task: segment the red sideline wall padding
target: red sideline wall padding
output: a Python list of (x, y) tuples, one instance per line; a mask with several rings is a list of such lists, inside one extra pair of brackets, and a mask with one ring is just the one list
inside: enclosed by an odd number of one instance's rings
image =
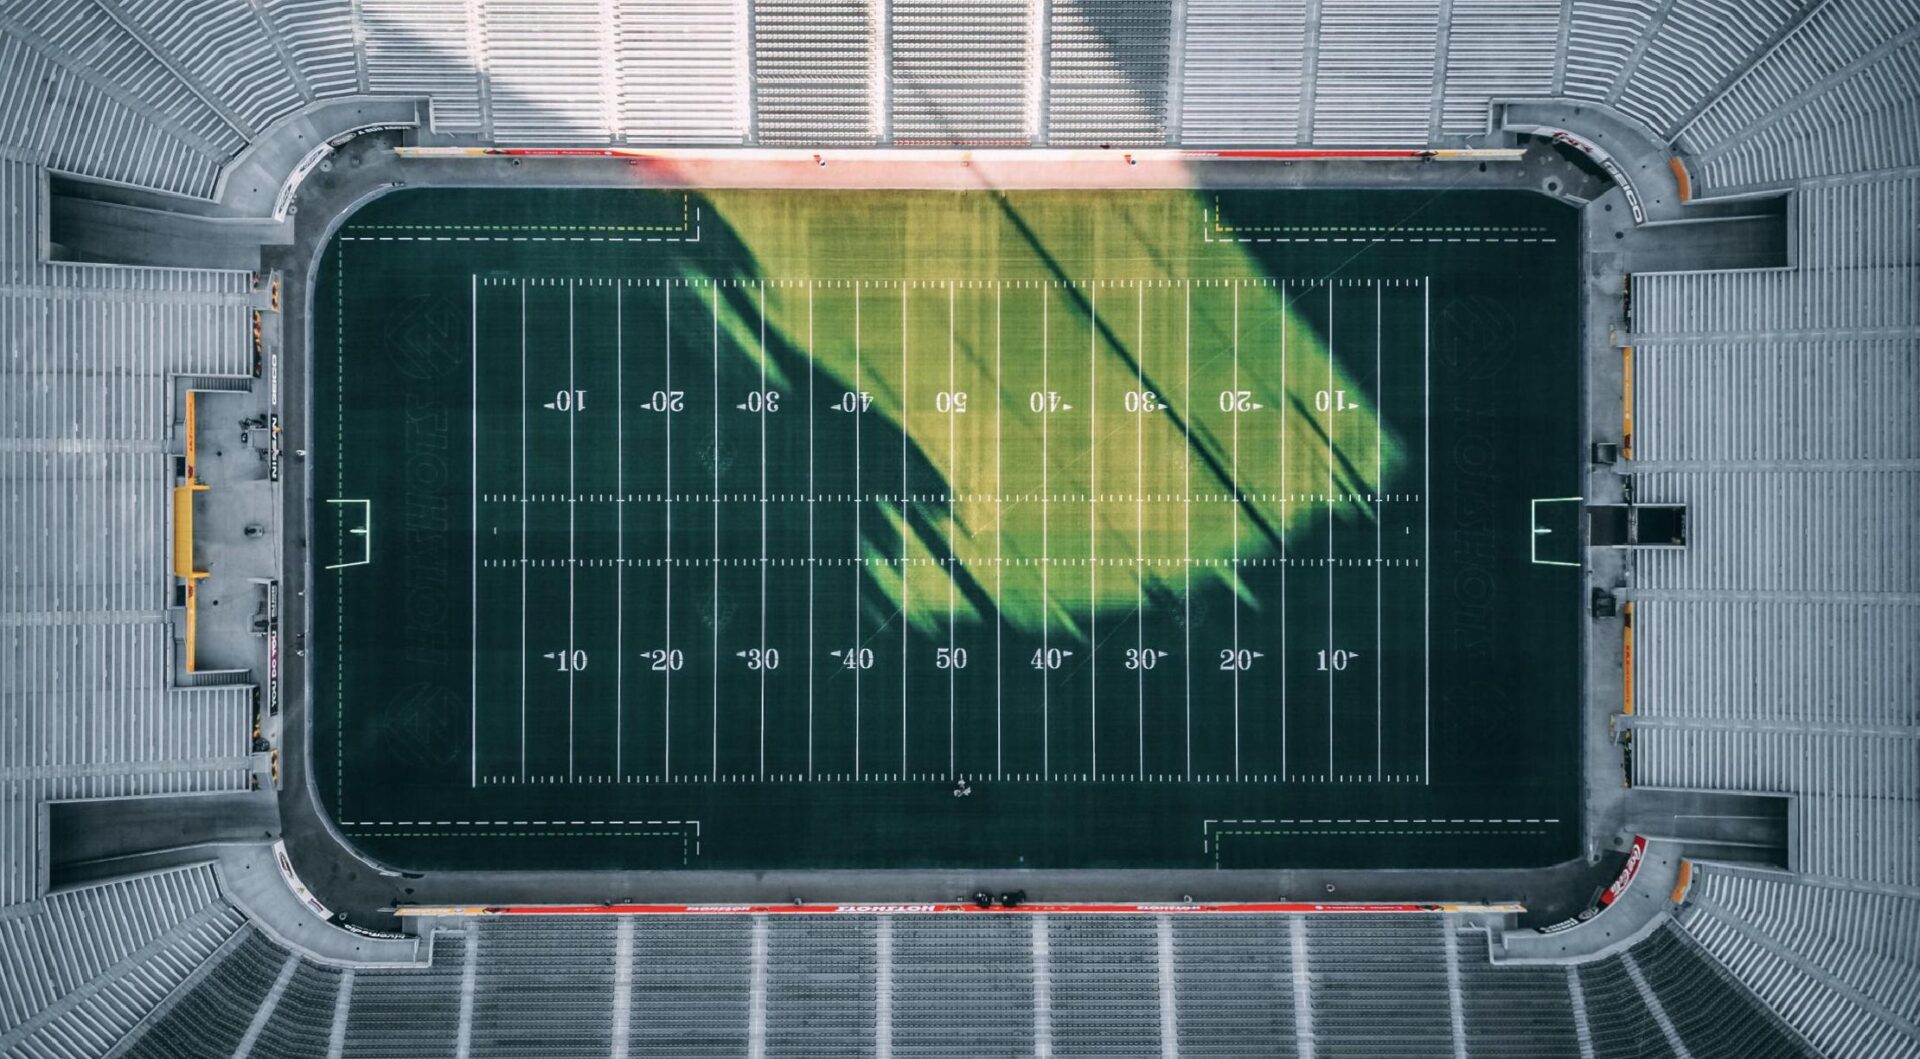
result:
[(963, 903), (735, 904), (697, 904), (521, 905), (483, 906), (404, 906), (395, 910), (400, 916), (427, 917), (527, 915), (726, 915), (755, 914), (780, 915), (889, 914), (1019, 914), (1249, 914), (1362, 913), (1373, 914), (1465, 912), (1519, 913), (1525, 908), (1516, 904), (1486, 904), (1480, 905), (1395, 903), (1387, 904), (1274, 902), (1227, 904), (1179, 903), (1145, 904), (1101, 903), (1069, 904), (1026, 904), (1011, 909), (997, 906), (989, 908)]

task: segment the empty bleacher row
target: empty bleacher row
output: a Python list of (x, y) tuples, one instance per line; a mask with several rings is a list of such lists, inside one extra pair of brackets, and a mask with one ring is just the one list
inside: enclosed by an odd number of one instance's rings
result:
[(1760, 1000), (1798, 1028), (1825, 1055), (1912, 1055), (1920, 1050), (1920, 897), (1816, 884), (1771, 873), (1717, 867), (1700, 875), (1679, 918), (1687, 934), (1742, 981)]
[(243, 790), (249, 784), (251, 697), (246, 687), (174, 689), (167, 492), (174, 483), (174, 374), (251, 375), (250, 276), (244, 273), (44, 263), (39, 247), (43, 170), (27, 156), (0, 157), (0, 208), (9, 219), (0, 242), (0, 489), (0, 538), (8, 557), (0, 566), (0, 772), (0, 907), (37, 897), (47, 868), (37, 851), (38, 815), (50, 800)]
[(1909, 678), (1920, 611), (1920, 542), (1913, 528), (1920, 515), (1920, 418), (1914, 382), (1920, 307), (1911, 293), (1920, 285), (1920, 178), (1870, 174), (1809, 182), (1796, 194), (1795, 267), (1737, 272), (1651, 273), (1634, 276), (1635, 338), (1636, 484), (1643, 500), (1686, 502), (1694, 513), (1695, 545), (1683, 552), (1646, 554), (1637, 561), (1634, 780), (1639, 785), (1794, 795), (1789, 817), (1795, 869), (1810, 876), (1908, 888), (1920, 887), (1920, 724)]
[(436, 0), (199, 0), (187, 5), (111, 0), (41, 0), (0, 15), (0, 99), (5, 141), (45, 152), (61, 171), (208, 197), (221, 166), (274, 123), (311, 103), (357, 92), (429, 99), (435, 132), (498, 142), (721, 144), (1384, 145), (1443, 143), (1486, 132), (1489, 101), (1562, 95), (1612, 106), (1691, 158), (1707, 191), (1786, 186), (1796, 178), (1920, 164), (1920, 37), (1914, 0), (1598, 2), (1476, 0), (1251, 4), (1225, 0), (999, 0), (983, 5), (931, 0), (595, 0), (441, 3)]
[(33, 904), (0, 911), (0, 1054), (28, 1059), (103, 1055), (202, 967), (244, 924), (244, 917), (222, 899), (212, 869), (200, 866), (142, 876), (54, 895)]
[[(1442, 916), (1056, 917), (746, 917), (467, 921), (436, 932), (430, 964), (417, 968), (340, 968), (313, 962), (242, 921), (210, 891), (208, 869), (198, 868), (55, 898), (64, 917), (41, 924), (42, 931), (137, 917), (138, 935), (74, 964), (38, 1008), (87, 1013), (90, 1019), (6, 1021), (7, 1054), (40, 1057), (92, 1055), (124, 1033), (129, 1057), (249, 1054), (262, 1057), (645, 1056), (1281, 1056), (1393, 1055), (1774, 1057), (1812, 1054), (1806, 1044), (1735, 985), (1687, 930), (1664, 926), (1623, 954), (1575, 967), (1505, 967), (1488, 962), (1484, 936)], [(1890, 962), (1866, 989), (1898, 988)], [(27, 950), (9, 945), (7, 967), (17, 979)], [(122, 1008), (93, 1003), (107, 991), (127, 998)], [(126, 995), (120, 975), (156, 987)], [(177, 965), (189, 950), (206, 963), (188, 972)]]

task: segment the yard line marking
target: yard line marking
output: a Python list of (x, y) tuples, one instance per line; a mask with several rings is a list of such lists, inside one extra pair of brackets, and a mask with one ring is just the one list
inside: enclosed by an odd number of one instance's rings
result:
[(1192, 699), (1191, 688), (1193, 659), (1191, 643), (1192, 564), (1191, 557), (1192, 527), (1191, 511), (1192, 497), (1192, 425), (1193, 405), (1191, 383), (1191, 279), (1183, 281), (1184, 323), (1184, 398), (1187, 403), (1187, 413), (1182, 417), (1186, 436), (1183, 454), (1184, 486), (1183, 508), (1184, 530), (1183, 555), (1184, 586), (1183, 599), (1185, 613), (1183, 622), (1185, 675), (1185, 779), (1192, 780)]
[[(575, 646), (576, 598), (575, 586), (577, 566), (575, 562), (576, 542), (576, 413), (567, 413), (568, 432), (568, 631), (567, 646), (570, 662)], [(569, 408), (575, 407), (572, 402), (577, 391), (575, 368), (575, 306), (574, 281), (569, 279), (567, 283), (568, 305), (568, 376)], [(568, 777), (570, 783), (575, 775), (575, 679), (577, 667), (568, 664)]]
[(766, 650), (767, 571), (768, 551), (767, 543), (766, 428), (766, 327), (765, 284), (763, 279), (760, 283), (760, 389), (762, 393), (760, 420), (760, 525), (761, 550), (759, 576), (760, 600), (760, 614), (758, 636), (761, 658), (759, 674), (760, 721), (758, 761), (759, 778), (765, 779), (766, 763)]
[(720, 526), (721, 509), (719, 480), (721, 435), (720, 430), (719, 343), (719, 316), (718, 279), (708, 281), (712, 310), (713, 448), (712, 469), (713, 497), (712, 509), (713, 525), (712, 614), (709, 622), (711, 634), (711, 689), (710, 776), (718, 779), (718, 677), (719, 659), (718, 632), (720, 608), (719, 592)]
[(1423, 657), (1423, 784), (1430, 784), (1431, 732), (1431, 508), (1431, 372), (1430, 365), (1431, 309), (1431, 276), (1423, 277), (1423, 423), (1424, 435), (1422, 508), (1425, 525), (1423, 535)]
[(903, 280), (901, 284), (901, 363), (900, 400), (902, 405), (900, 427), (901, 481), (899, 518), (901, 655), (901, 742), (900, 777), (908, 776), (907, 723), (908, 670), (908, 635), (910, 626), (908, 544), (908, 449), (910, 393), (908, 359), (908, 324), (909, 320), (908, 283)]
[[(520, 778), (524, 781), (526, 777), (527, 735), (527, 685), (528, 649), (527, 632), (528, 508), (524, 503), (521, 507), (521, 558), (520, 581), (521, 650), (520, 655)], [(528, 490), (528, 410), (526, 330), (526, 286), (524, 280), (520, 282), (521, 334), (521, 491), (524, 496)]]
[(1376, 766), (1373, 778), (1378, 781), (1383, 770), (1383, 689), (1381, 684), (1383, 673), (1382, 653), (1383, 649), (1381, 608), (1382, 598), (1382, 512), (1379, 495), (1384, 485), (1382, 448), (1384, 439), (1384, 380), (1381, 372), (1382, 318), (1382, 288), (1376, 283), (1375, 387), (1376, 461), (1376, 475), (1373, 488), (1376, 543), (1374, 570), (1376, 582), (1376, 635), (1374, 656), (1376, 665)]
[(808, 592), (807, 653), (807, 779), (814, 779), (814, 702), (815, 638), (814, 615), (815, 593), (815, 516), (817, 497), (815, 482), (815, 406), (814, 311), (813, 284), (810, 278), (807, 282), (808, 430), (808, 486), (807, 490), (808, 534), (808, 557), (807, 578)]
[(478, 642), (479, 581), (478, 538), (478, 489), (479, 391), (477, 304), (478, 274), (470, 274), (471, 383), (471, 540), (470, 563), (471, 659), (470, 730), (470, 787), (477, 787), (478, 691), (478, 667), (480, 650)]
[(1287, 632), (1287, 607), (1286, 574), (1290, 552), (1286, 537), (1288, 522), (1286, 504), (1290, 489), (1290, 481), (1287, 474), (1286, 443), (1292, 412), (1290, 392), (1287, 387), (1287, 330), (1291, 312), (1284, 281), (1281, 286), (1280, 343), (1280, 385), (1281, 425), (1279, 447), (1280, 482), (1279, 505), (1280, 572), (1281, 670), (1280, 692), (1282, 753), (1280, 775), (1289, 776), (1288, 689), (1288, 657), (1290, 653)]
[(1097, 538), (1099, 519), (1097, 500), (1099, 489), (1098, 475), (1097, 400), (1097, 345), (1099, 330), (1097, 307), (1099, 283), (1090, 283), (1089, 394), (1088, 399), (1089, 475), (1088, 482), (1090, 567), (1089, 572), (1089, 652), (1088, 669), (1090, 680), (1089, 714), (1090, 720), (1091, 775), (1094, 780), (1099, 780), (1098, 757), (1098, 682), (1097, 651), (1099, 640), (1097, 621), (1098, 609), (1097, 584), (1099, 577)]
[(671, 694), (673, 683), (672, 657), (673, 645), (672, 627), (673, 545), (673, 427), (672, 395), (671, 279), (663, 282), (664, 333), (662, 358), (665, 366), (665, 385), (669, 403), (665, 413), (665, 462), (666, 490), (664, 548), (666, 563), (664, 602), (663, 610), (665, 646), (663, 712), (663, 747), (662, 776), (667, 782), (672, 782), (671, 759)]
[(864, 585), (864, 542), (862, 526), (862, 436), (865, 411), (862, 406), (863, 396), (861, 318), (861, 298), (862, 282), (855, 280), (854, 285), (855, 328), (854, 334), (855, 399), (854, 406), (855, 440), (854, 545), (853, 638), (848, 650), (852, 651), (851, 662), (855, 677), (854, 778), (861, 777), (862, 735), (861, 729), (863, 672), (860, 658), (865, 642), (861, 617), (860, 595)]
[[(995, 598), (1004, 605), (1004, 480), (1003, 417), (1005, 398), (1002, 364), (1002, 331), (1003, 289), (1000, 282), (996, 280), (995, 367), (996, 409), (995, 420), (995, 538), (996, 552), (995, 575), (996, 583)], [(1004, 615), (996, 614), (996, 778), (1004, 778), (1003, 735), (1004, 671)]]
[[(1043, 412), (1041, 417), (1042, 433), (1042, 494), (1040, 499), (1042, 516), (1042, 558), (1041, 565), (1042, 589), (1041, 600), (1043, 621), (1042, 626), (1043, 760), (1042, 777), (1050, 777), (1050, 702), (1051, 670), (1045, 667), (1051, 656), (1050, 649), (1051, 599), (1049, 581), (1049, 512), (1050, 508), (1049, 463), (1049, 426), (1050, 412)], [(1046, 288), (1042, 288), (1042, 388), (1043, 394), (1050, 394), (1049, 354), (1050, 334), (1050, 303)]]
[[(1147, 573), (1144, 564), (1144, 502), (1141, 498), (1145, 492), (1144, 469), (1144, 448), (1145, 420), (1143, 413), (1136, 416), (1136, 564), (1134, 573), (1136, 584), (1136, 636), (1137, 718), (1136, 744), (1137, 754), (1137, 778), (1144, 779), (1144, 669), (1142, 657), (1144, 650), (1144, 581)], [(1136, 357), (1137, 389), (1145, 390), (1144, 371), (1144, 288), (1136, 281)]]
[[(1234, 776), (1237, 781), (1241, 778), (1240, 687), (1240, 607), (1239, 596), (1242, 573), (1240, 565), (1240, 512), (1235, 509), (1232, 542), (1233, 611), (1232, 634), (1235, 662), (1232, 674), (1233, 690), (1233, 724)], [(1232, 487), (1237, 497), (1241, 488), (1239, 470), (1239, 429), (1238, 394), (1240, 389), (1239, 328), (1239, 284), (1235, 283), (1232, 289), (1232, 367), (1235, 411), (1231, 412)]]
[[(947, 779), (954, 779), (956, 760), (955, 735), (956, 705), (955, 672), (952, 662), (955, 620), (955, 576), (953, 551), (957, 540), (957, 527), (954, 501), (948, 499), (949, 527), (946, 577), (948, 588), (949, 759)], [(956, 387), (954, 367), (955, 293), (954, 283), (948, 282), (949, 303), (948, 390), (952, 393)], [(952, 476), (958, 478), (958, 463), (955, 451), (955, 415), (950, 411), (947, 417), (949, 427), (947, 456)]]
[[(624, 511), (626, 504), (617, 504), (616, 509), (616, 690), (615, 698), (616, 718), (616, 759), (614, 776), (623, 776), (624, 666)], [(625, 497), (624, 478), (624, 356), (623, 333), (623, 294), (625, 282), (615, 284), (616, 302), (616, 494)]]
[[(1326, 649), (1330, 654), (1334, 649), (1334, 611), (1335, 607), (1333, 553), (1335, 510), (1334, 491), (1334, 427), (1331, 397), (1334, 387), (1334, 283), (1327, 284), (1328, 302), (1327, 355), (1329, 411), (1325, 413), (1328, 444), (1327, 459), (1327, 644)], [(1329, 662), (1327, 668), (1327, 723), (1328, 751), (1327, 780), (1333, 780), (1334, 742), (1334, 668)]]

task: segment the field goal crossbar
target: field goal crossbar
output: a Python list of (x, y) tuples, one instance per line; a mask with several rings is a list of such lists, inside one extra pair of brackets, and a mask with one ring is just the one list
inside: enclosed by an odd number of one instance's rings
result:
[(325, 569), (334, 570), (367, 565), (371, 564), (371, 499), (341, 499), (329, 498), (324, 501), (330, 505), (360, 505), (362, 510), (361, 524), (344, 532), (360, 537), (362, 541), (362, 554), (358, 560), (328, 564)]
[[(1581, 567), (1585, 564), (1578, 561), (1571, 561), (1552, 559), (1544, 559), (1539, 556), (1539, 537), (1552, 534), (1553, 530), (1540, 524), (1540, 505), (1545, 504), (1572, 503), (1583, 503), (1584, 497), (1576, 497), (1536, 498), (1530, 502), (1529, 551), (1530, 562), (1537, 565)], [(1576, 519), (1576, 536), (1578, 532)]]

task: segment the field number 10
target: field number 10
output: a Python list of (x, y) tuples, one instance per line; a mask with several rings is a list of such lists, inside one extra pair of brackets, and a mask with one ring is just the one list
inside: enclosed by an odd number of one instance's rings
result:
[(1336, 649), (1331, 651), (1323, 650), (1317, 652), (1318, 660), (1317, 671), (1345, 671), (1348, 667), (1350, 662), (1360, 657), (1360, 652), (1354, 652), (1342, 649)]

